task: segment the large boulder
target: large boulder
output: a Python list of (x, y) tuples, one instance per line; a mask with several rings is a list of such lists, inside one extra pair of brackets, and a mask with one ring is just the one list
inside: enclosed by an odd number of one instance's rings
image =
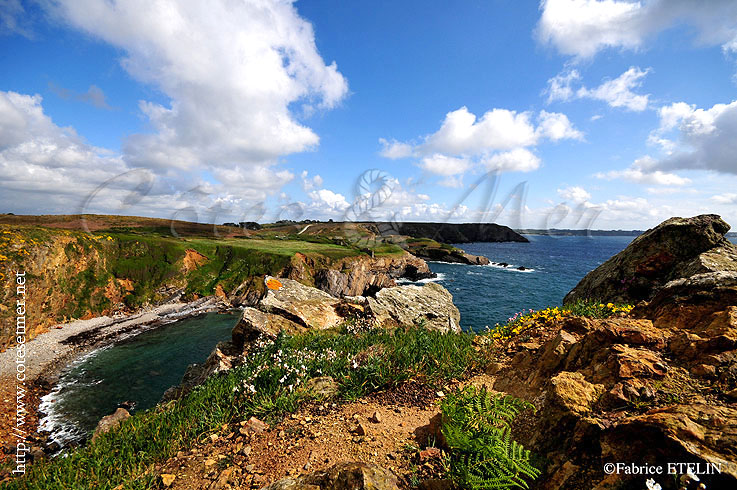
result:
[(730, 271), (737, 272), (737, 248), (724, 237), (730, 226), (717, 215), (701, 215), (691, 218), (671, 218), (636, 238), (628, 247), (585, 276), (565, 298), (563, 303), (570, 303), (580, 299), (592, 299), (608, 302), (636, 303), (643, 300), (650, 300), (663, 285), (673, 280), (710, 272)]
[(267, 287), (266, 295), (259, 304), (259, 309), (264, 312), (280, 316), (302, 327), (312, 329), (325, 329), (337, 326), (343, 322), (344, 318), (337, 313), (336, 308), (341, 302), (339, 299), (319, 289), (304, 285), (294, 280), (283, 278), (279, 279), (267, 276), (265, 280)]
[(232, 331), (232, 342), (236, 348), (241, 348), (246, 344), (255, 340), (262, 335), (273, 339), (281, 331), (292, 334), (305, 331), (306, 327), (283, 316), (277, 314), (265, 312), (253, 307), (246, 307), (243, 311), (241, 318)]
[(260, 490), (398, 490), (398, 479), (392, 472), (377, 465), (355, 462), (338, 463), (327, 469), (296, 478), (286, 478), (263, 488)]
[(453, 303), (452, 295), (443, 287), (434, 283), (430, 283), (423, 286), (408, 285), (382, 289), (373, 297), (368, 298), (369, 308), (377, 323), (383, 327), (421, 325), (428, 329), (434, 330), (460, 332), (460, 314), (458, 309)]
[(117, 408), (115, 412), (102, 418), (98, 423), (91, 440), (94, 441), (102, 434), (110, 431), (114, 429), (131, 416), (127, 410), (123, 408)]

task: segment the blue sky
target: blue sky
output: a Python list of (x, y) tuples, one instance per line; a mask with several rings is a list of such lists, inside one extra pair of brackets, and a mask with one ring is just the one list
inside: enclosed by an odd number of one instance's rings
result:
[[(737, 225), (737, 4), (731, 1), (661, 0), (548, 0), (540, 3), (503, 0), (368, 2), (316, 1), (197, 1), (5, 0), (0, 1), (0, 164), (3, 173), (0, 211), (20, 214), (92, 212), (170, 217), (216, 222), (289, 218), (467, 221), (490, 219), (516, 227), (647, 228), (669, 217), (715, 212)], [(489, 185), (496, 189), (493, 197), (483, 192)]]

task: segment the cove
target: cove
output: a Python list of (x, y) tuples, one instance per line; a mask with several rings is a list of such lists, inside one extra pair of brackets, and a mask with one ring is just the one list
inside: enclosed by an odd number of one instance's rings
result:
[(63, 447), (80, 442), (89, 437), (102, 417), (111, 413), (123, 402), (135, 402), (134, 408), (130, 412), (143, 411), (156, 405), (166, 389), (179, 383), (188, 365), (204, 362), (217, 343), (230, 338), (232, 329), (240, 317), (240, 311), (223, 313), (208, 313), (174, 322), (139, 334), (83, 356), (65, 369), (51, 392), (42, 399), (40, 410), (46, 415), (41, 421), (41, 429), (49, 431), (51, 440)]

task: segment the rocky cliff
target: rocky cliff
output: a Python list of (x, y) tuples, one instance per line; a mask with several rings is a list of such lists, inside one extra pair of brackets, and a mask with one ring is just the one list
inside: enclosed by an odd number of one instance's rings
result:
[(405, 223), (374, 223), (378, 230), (384, 230), (388, 233), (410, 236), (416, 238), (428, 238), (443, 243), (497, 242), (529, 242), (526, 238), (508, 227), (491, 223), (465, 223), (461, 224), (445, 223), (403, 222)]
[(383, 287), (393, 286), (398, 278), (420, 279), (433, 276), (425, 262), (400, 249), (373, 257), (367, 252), (351, 247), (294, 240), (234, 239), (166, 236), (158, 232), (125, 229), (87, 233), (81, 231), (26, 225), (0, 225), (0, 281), (3, 285), (0, 301), (0, 350), (14, 342), (15, 309), (9, 307), (16, 303), (15, 272), (26, 272), (26, 317), (28, 338), (32, 338), (52, 325), (72, 320), (127, 313), (178, 299), (187, 301), (210, 295), (217, 295), (234, 306), (255, 304), (265, 293), (263, 279), (266, 275), (285, 276), (316, 286), (337, 296), (372, 294)]
[(737, 271), (737, 248), (724, 237), (731, 227), (717, 215), (702, 215), (691, 218), (671, 218), (633, 240), (628, 247), (585, 276), (580, 282), (564, 299), (564, 304), (580, 299), (589, 298), (604, 301), (635, 303), (639, 301), (651, 299), (663, 285), (672, 280), (704, 273), (723, 271)]
[[(716, 216), (707, 215), (689, 219), (674, 218), (651, 230), (583, 281), (568, 298), (591, 296), (609, 299), (645, 299), (629, 315), (605, 319), (565, 317), (547, 322), (543, 328), (532, 329), (509, 342), (491, 365), (494, 389), (531, 401), (537, 410), (515, 428), (517, 439), (548, 462), (536, 489), (579, 489), (642, 488), (645, 478), (653, 476), (664, 489), (687, 488), (679, 486), (686, 469), (676, 470), (676, 475), (646, 475), (622, 471), (604, 472), (612, 464), (662, 466), (664, 473), (669, 463), (698, 464), (708, 488), (735, 488), (737, 480), (737, 378), (737, 272), (711, 269), (728, 269), (734, 265), (734, 249), (721, 240), (728, 226)], [(636, 289), (619, 289), (619, 279), (634, 272)], [(603, 273), (611, 274), (616, 280), (610, 284)]]

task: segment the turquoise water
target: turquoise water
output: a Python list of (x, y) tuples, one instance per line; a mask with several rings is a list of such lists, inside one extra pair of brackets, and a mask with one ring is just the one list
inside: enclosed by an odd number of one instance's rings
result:
[[(470, 253), (487, 256), (492, 262), (506, 262), (509, 267), (493, 266), (476, 266), (430, 262), (431, 271), (438, 273), (438, 283), (447, 288), (452, 294), (461, 314), (461, 324), (463, 328), (478, 331), (498, 323), (502, 323), (519, 311), (529, 309), (540, 309), (550, 306), (560, 305), (563, 298), (587, 273), (626, 247), (633, 240), (632, 236), (604, 236), (588, 237), (528, 235), (529, 243), (476, 243), (456, 245)], [(519, 265), (525, 267), (525, 271), (518, 270)]]
[(204, 362), (217, 343), (230, 338), (232, 329), (239, 319), (239, 315), (232, 313), (225, 314), (207, 313), (144, 332), (138, 335), (87, 355), (73, 364), (63, 372), (55, 389), (43, 399), (41, 407), (46, 416), (41, 425), (52, 433), (52, 438), (63, 446), (85, 439), (96, 426), (100, 418), (115, 411), (119, 404), (127, 401), (136, 402), (133, 412), (148, 409), (157, 404), (166, 388), (179, 384), (188, 364)]

